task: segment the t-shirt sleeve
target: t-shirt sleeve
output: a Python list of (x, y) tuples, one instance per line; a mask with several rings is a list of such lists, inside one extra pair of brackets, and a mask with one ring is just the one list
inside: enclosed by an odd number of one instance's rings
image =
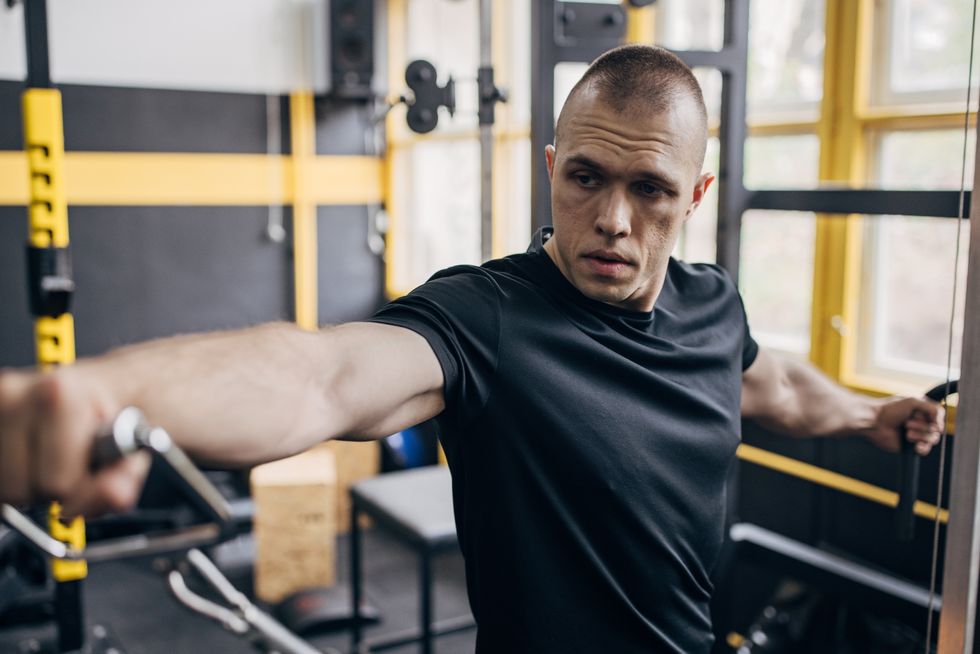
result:
[(444, 393), (447, 415), (461, 425), (480, 412), (488, 399), (493, 375), (496, 371), (500, 324), (499, 288), (488, 272), (474, 266), (458, 266), (441, 272), (407, 295), (388, 303), (367, 321), (407, 328), (421, 335), (429, 344), (439, 361), (444, 377)]
[(743, 303), (742, 310), (743, 340), (742, 355), (742, 372), (746, 371), (752, 364), (755, 360), (758, 354), (759, 346), (752, 336), (748, 323), (746, 314)]
[(743, 372), (749, 368), (755, 360), (758, 354), (759, 346), (752, 336), (748, 321), (743, 299), (734, 281), (726, 270), (720, 266), (713, 266), (715, 270), (722, 275), (727, 291), (734, 295), (737, 299), (738, 319), (742, 333), (742, 350), (741, 355), (742, 359), (741, 363)]

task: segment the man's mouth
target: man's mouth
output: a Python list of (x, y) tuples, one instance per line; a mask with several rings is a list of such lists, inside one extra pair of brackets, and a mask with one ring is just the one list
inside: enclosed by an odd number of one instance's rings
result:
[(629, 259), (625, 256), (615, 252), (606, 250), (598, 250), (589, 252), (584, 255), (587, 258), (596, 260), (600, 262), (609, 263), (617, 263), (630, 265)]
[(627, 257), (614, 251), (604, 250), (597, 250), (586, 253), (583, 257), (592, 273), (602, 277), (616, 277), (624, 273), (632, 264)]

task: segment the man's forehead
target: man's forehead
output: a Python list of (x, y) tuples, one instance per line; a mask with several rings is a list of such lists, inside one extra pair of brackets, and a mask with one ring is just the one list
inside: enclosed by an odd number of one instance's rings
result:
[(556, 143), (560, 154), (581, 150), (587, 141), (607, 139), (624, 144), (648, 145), (652, 150), (673, 152), (699, 168), (704, 152), (706, 135), (692, 99), (679, 96), (667, 106), (655, 107), (638, 99), (630, 101), (621, 106), (608, 100), (594, 89), (583, 88), (569, 98), (563, 110), (556, 134)]

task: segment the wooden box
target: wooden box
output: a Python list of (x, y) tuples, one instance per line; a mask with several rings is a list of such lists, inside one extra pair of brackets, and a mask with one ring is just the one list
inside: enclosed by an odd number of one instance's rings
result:
[(255, 506), (254, 533), (256, 545), (255, 576), (255, 593), (263, 601), (274, 603), (297, 591), (313, 587), (328, 586), (335, 584), (338, 486), (334, 455), (327, 448), (317, 448), (289, 458), (255, 467), (251, 475), (251, 489)]

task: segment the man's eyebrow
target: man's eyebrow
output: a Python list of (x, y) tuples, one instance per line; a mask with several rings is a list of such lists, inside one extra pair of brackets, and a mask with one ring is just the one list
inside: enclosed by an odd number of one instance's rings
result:
[(593, 159), (581, 154), (573, 154), (568, 157), (567, 161), (571, 164), (577, 165), (594, 170), (598, 172), (604, 172), (604, 167)]
[[(641, 170), (633, 173), (634, 178), (650, 181), (669, 189), (673, 189), (677, 187), (677, 180), (660, 172), (649, 170)], [(572, 154), (567, 159), (567, 163), (590, 169), (600, 173), (606, 173), (605, 169), (601, 164), (587, 156), (582, 154)]]

